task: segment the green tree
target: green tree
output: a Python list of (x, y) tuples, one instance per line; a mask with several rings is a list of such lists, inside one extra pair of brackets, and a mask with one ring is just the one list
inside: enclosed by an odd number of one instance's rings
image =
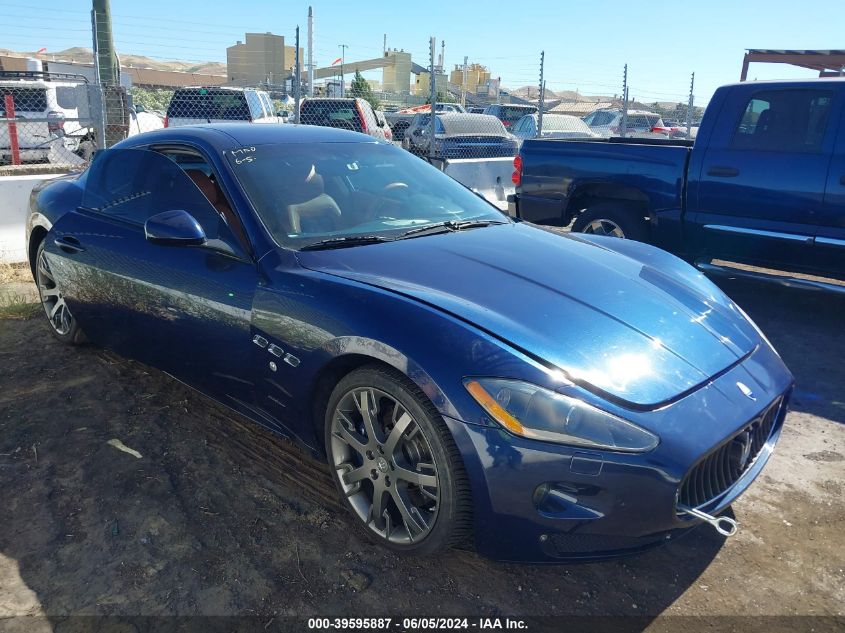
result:
[(373, 109), (380, 109), (381, 105), (379, 101), (375, 96), (368, 82), (363, 77), (357, 69), (355, 75), (352, 81), (350, 89), (350, 95), (354, 97), (359, 97), (364, 99), (369, 102)]

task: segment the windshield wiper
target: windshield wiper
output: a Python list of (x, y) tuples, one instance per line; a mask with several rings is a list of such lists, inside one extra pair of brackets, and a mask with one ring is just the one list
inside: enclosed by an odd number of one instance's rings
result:
[(403, 239), (409, 237), (437, 234), (493, 225), (506, 224), (507, 222), (499, 220), (468, 220), (462, 221), (449, 220), (417, 228), (411, 229), (401, 234), (397, 239)]
[(349, 236), (325, 239), (305, 246), (300, 249), (301, 251), (312, 250), (318, 250), (342, 248), (376, 243), (393, 241), (393, 239), (387, 237), (375, 235), (363, 235), (359, 236)]

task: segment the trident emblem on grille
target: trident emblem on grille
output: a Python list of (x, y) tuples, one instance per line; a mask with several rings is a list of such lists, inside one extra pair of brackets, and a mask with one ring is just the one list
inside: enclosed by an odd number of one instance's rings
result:
[(752, 446), (751, 435), (750, 431), (744, 431), (736, 440), (740, 445), (739, 467), (743, 471), (747, 465), (750, 455)]

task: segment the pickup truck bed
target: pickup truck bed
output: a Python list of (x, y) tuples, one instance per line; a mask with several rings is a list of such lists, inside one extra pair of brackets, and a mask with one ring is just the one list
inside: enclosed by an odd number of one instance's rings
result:
[(718, 88), (707, 109), (695, 142), (642, 139), (612, 139), (608, 141), (526, 140), (517, 159), (516, 191), (509, 201), (509, 212), (533, 223), (572, 226), (572, 230), (645, 240), (701, 266), (710, 265), (714, 260), (826, 277), (845, 278), (845, 78), (743, 83)]

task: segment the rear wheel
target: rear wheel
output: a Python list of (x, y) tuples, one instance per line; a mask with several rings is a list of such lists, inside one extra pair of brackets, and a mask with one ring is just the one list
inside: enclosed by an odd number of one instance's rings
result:
[(63, 294), (57, 282), (44, 252), (44, 245), (42, 241), (37, 251), (36, 262), (36, 282), (42, 306), (48, 319), (52, 334), (61, 341), (70, 344), (81, 344), (84, 340), (84, 335), (77, 322), (71, 313), (67, 305)]
[(469, 531), (471, 518), (469, 485), (458, 450), (440, 415), (417, 387), (399, 372), (382, 367), (366, 367), (354, 371), (341, 380), (332, 392), (325, 417), (325, 441), (330, 466), (340, 493), (355, 522), (370, 538), (394, 550), (411, 553), (432, 553), (446, 548), (465, 538)]
[(576, 219), (572, 228), (572, 232), (577, 232), (623, 238), (641, 241), (647, 241), (649, 233), (649, 228), (643, 213), (637, 206), (621, 203), (599, 203), (585, 209)]

